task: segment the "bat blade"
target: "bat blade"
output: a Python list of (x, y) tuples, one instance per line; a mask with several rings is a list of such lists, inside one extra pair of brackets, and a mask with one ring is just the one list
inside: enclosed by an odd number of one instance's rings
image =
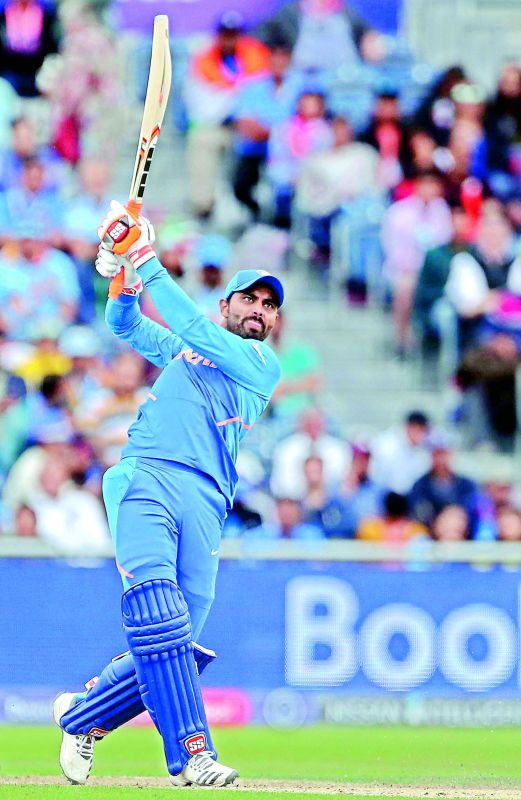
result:
[[(172, 68), (169, 41), (168, 16), (158, 14), (154, 19), (153, 41), (148, 81), (141, 126), (134, 168), (131, 181), (127, 206), (129, 213), (136, 219), (139, 215), (152, 159), (160, 132), (166, 109), (172, 80)], [(114, 252), (120, 255), (128, 251), (129, 247), (140, 237), (138, 227), (133, 227), (124, 239), (113, 247)], [(109, 296), (118, 297), (124, 286), (124, 269), (111, 281)]]
[(157, 15), (154, 20), (154, 27), (151, 59), (147, 89), (136, 157), (129, 193), (129, 201), (141, 203), (143, 197), (153, 155), (161, 129), (170, 91), (172, 76), (172, 70), (169, 40), (168, 17), (164, 15)]

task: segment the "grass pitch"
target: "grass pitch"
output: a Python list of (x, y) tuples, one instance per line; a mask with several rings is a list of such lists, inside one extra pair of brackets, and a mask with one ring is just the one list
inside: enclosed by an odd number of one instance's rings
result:
[(376, 796), (406, 800), (421, 797), (438, 797), (447, 800), (470, 798), (521, 800), (521, 728), (486, 729), (305, 727), (283, 731), (257, 727), (217, 730), (214, 737), (222, 761), (236, 767), (244, 780), (244, 789), (197, 790), (168, 787), (164, 780), (165, 771), (160, 738), (153, 729), (125, 728), (97, 744), (93, 776), (105, 784), (76, 787), (68, 785), (61, 775), (57, 761), (60, 733), (56, 727), (0, 727), (0, 800), (160, 800), (175, 797), (208, 800), (208, 791), (217, 791), (220, 799), (249, 797), (324, 800), (325, 794), (343, 794), (355, 800), (367, 800)]

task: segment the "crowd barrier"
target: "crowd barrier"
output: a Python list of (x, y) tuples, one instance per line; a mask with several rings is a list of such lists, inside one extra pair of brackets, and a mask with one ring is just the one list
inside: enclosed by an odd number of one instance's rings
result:
[[(275, 726), (293, 726), (321, 721), (336, 724), (518, 725), (521, 721), (521, 634), (521, 545), (487, 542), (446, 545), (420, 541), (403, 548), (356, 542), (299, 543), (295, 542), (247, 542), (224, 541), (216, 599), (200, 643), (215, 649), (219, 657), (204, 675), (205, 698), (212, 724), (266, 723)], [(0, 584), (3, 590), (0, 611), (0, 722), (50, 722), (50, 700), (59, 689), (81, 690), (84, 682), (100, 671), (108, 659), (126, 649), (119, 613), (120, 581), (112, 559), (70, 561), (48, 555), (41, 544), (5, 539), (0, 540)]]

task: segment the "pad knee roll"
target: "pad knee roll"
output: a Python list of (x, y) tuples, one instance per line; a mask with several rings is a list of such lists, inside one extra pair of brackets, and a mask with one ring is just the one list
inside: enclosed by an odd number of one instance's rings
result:
[(173, 581), (162, 579), (153, 579), (133, 586), (123, 594), (122, 605), (123, 621), (127, 638), (132, 654), (136, 657), (165, 653), (191, 643), (191, 628), (188, 607), (177, 586)]

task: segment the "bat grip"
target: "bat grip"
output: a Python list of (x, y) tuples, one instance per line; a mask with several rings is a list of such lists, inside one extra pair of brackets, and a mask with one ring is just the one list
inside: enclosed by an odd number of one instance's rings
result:
[[(127, 252), (130, 247), (139, 239), (140, 233), (140, 229), (136, 226), (131, 229), (125, 239), (114, 246), (113, 250), (117, 255), (121, 255)], [(124, 266), (120, 271), (110, 282), (108, 296), (116, 300), (120, 295), (124, 287), (125, 276), (124, 271)], [(126, 207), (129, 213), (136, 221), (139, 217), (142, 206), (142, 202), (134, 199), (129, 199)]]

